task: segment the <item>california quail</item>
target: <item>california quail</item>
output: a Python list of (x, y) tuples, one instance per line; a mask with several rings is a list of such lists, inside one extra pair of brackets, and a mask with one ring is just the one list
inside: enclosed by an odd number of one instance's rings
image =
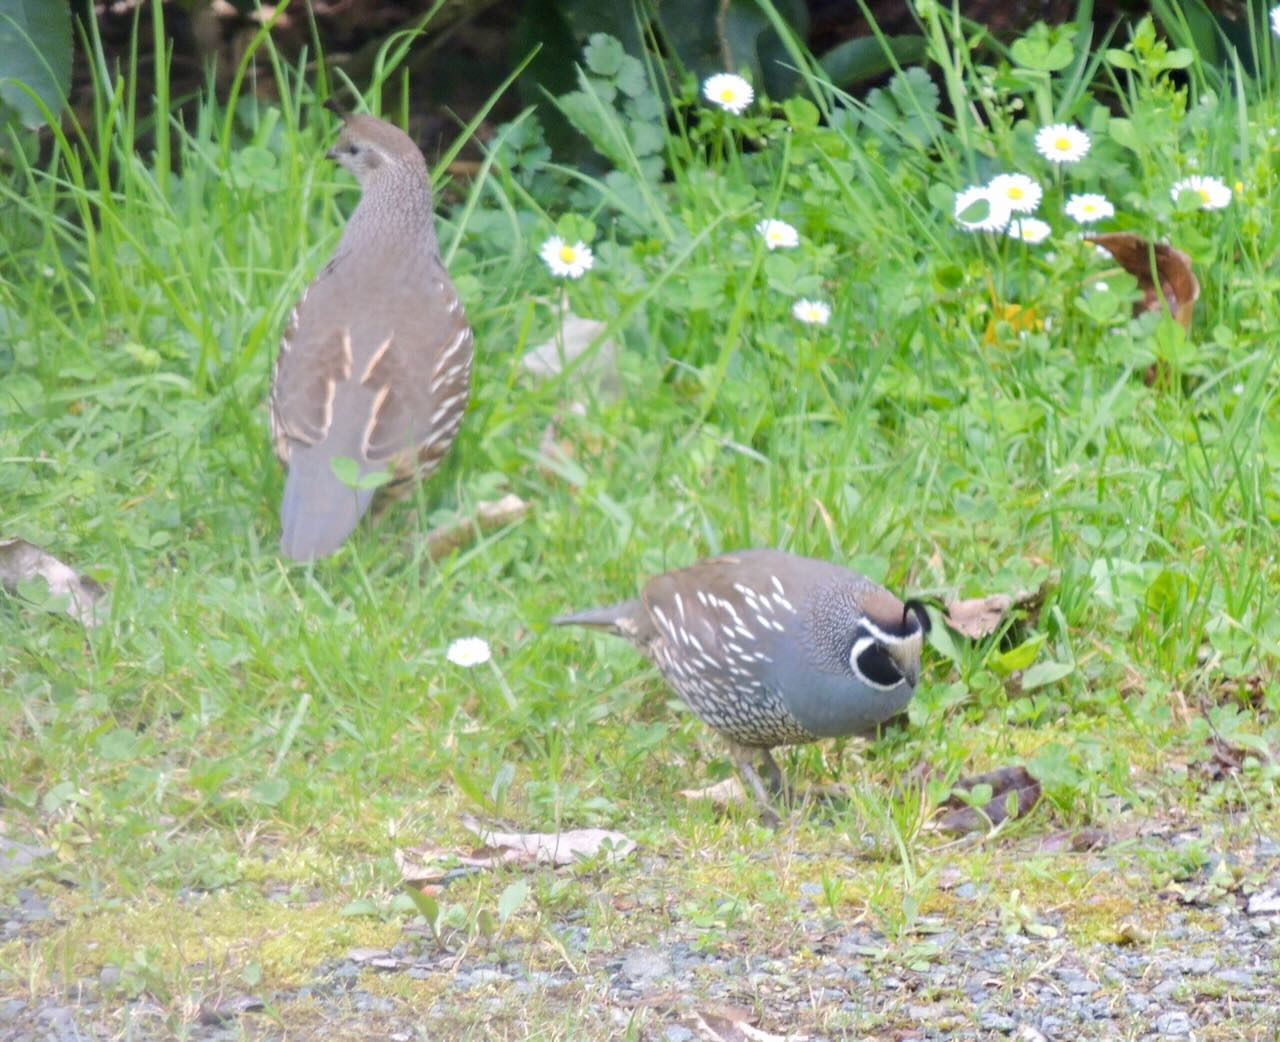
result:
[(553, 619), (553, 624), (601, 627), (629, 640), (660, 669), (664, 677), (698, 717), (728, 740), (736, 765), (766, 809), (770, 802), (751, 759), (758, 753), (774, 795), (782, 793), (782, 776), (769, 751), (773, 746), (868, 733), (907, 706), (918, 680), (922, 643), (931, 621), (920, 601), (902, 601), (869, 579), (833, 564), (772, 549), (750, 549), (710, 559), (649, 579), (639, 599)]
[(354, 459), (358, 477), (392, 468), (397, 479), (428, 476), (447, 455), (462, 422), (469, 395), (473, 336), (440, 255), (433, 222), (430, 180), (422, 154), (405, 132), (368, 114), (346, 115), (336, 145), (326, 154), (357, 176), (363, 192), (332, 258), (303, 294), (288, 321), (273, 375), (271, 418), (276, 454), (289, 469), (281, 504), (281, 553), (297, 561), (331, 554), (351, 532), (371, 502), (373, 488), (351, 488), (332, 469), (336, 456)]

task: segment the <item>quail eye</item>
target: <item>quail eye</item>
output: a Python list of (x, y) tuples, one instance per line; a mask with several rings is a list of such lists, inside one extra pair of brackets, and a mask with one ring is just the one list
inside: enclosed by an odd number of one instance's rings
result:
[(360, 150), (358, 146), (354, 144), (348, 144), (344, 150), (347, 154), (352, 155), (356, 155)]
[(905, 679), (902, 671), (883, 645), (868, 641), (860, 648), (856, 648), (853, 657), (853, 664), (855, 671), (872, 684), (886, 688), (893, 687)]

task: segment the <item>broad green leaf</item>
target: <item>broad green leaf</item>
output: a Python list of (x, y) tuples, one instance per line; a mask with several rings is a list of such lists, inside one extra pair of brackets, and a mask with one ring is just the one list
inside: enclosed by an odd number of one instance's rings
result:
[(1007, 651), (989, 655), (986, 664), (1000, 674), (1009, 675), (1017, 671), (1026, 669), (1034, 662), (1039, 649), (1046, 639), (1047, 634), (1036, 634), (1021, 644)]
[(509, 884), (500, 895), (497, 908), (500, 923), (504, 924), (526, 899), (529, 893), (529, 883), (522, 879)]
[(595, 33), (590, 38), (583, 52), (584, 61), (590, 71), (600, 76), (611, 77), (617, 74), (626, 55), (622, 45), (618, 40), (604, 33)]
[(65, 0), (0, 0), (0, 100), (16, 110), (23, 124), (30, 128), (42, 127), (46, 122), (39, 106), (28, 91), (32, 92), (56, 115), (62, 111), (70, 87), (72, 52), (71, 7)]
[(289, 792), (289, 782), (284, 778), (278, 777), (264, 778), (253, 786), (250, 792), (250, 800), (255, 803), (266, 806), (275, 806), (282, 802)]
[(1048, 685), (1057, 682), (1074, 672), (1076, 666), (1072, 663), (1049, 661), (1037, 663), (1026, 669), (1022, 676), (1021, 687), (1024, 692)]

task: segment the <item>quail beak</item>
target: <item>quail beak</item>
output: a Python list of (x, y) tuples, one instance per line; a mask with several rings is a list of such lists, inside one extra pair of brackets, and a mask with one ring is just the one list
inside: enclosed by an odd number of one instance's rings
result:
[(325, 154), (325, 158), (331, 161), (337, 162), (339, 158), (339, 154), (336, 147), (328, 150)]

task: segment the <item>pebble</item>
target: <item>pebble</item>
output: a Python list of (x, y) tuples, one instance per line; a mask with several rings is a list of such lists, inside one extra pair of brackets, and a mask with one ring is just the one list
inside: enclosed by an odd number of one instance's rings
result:
[(665, 1042), (693, 1042), (695, 1037), (691, 1031), (682, 1025), (676, 1024), (666, 1026), (664, 1034)]
[(630, 952), (624, 957), (621, 967), (621, 974), (635, 983), (648, 982), (672, 975), (672, 962), (665, 954), (651, 949), (637, 949)]
[(987, 1010), (979, 1013), (979, 1026), (985, 1030), (992, 1031), (999, 1031), (1007, 1033), (1014, 1031), (1017, 1026), (1016, 1020), (1007, 1014), (992, 1010)]
[(1169, 1036), (1183, 1036), (1191, 1034), (1192, 1026), (1189, 1017), (1185, 1012), (1178, 1010), (1161, 1013), (1155, 1020), (1155, 1029), (1159, 1034)]

